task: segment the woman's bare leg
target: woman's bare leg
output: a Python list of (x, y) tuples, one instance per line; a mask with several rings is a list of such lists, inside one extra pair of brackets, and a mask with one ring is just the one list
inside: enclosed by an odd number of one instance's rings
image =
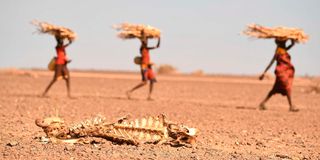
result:
[(291, 94), (288, 94), (287, 97), (289, 105), (290, 106), (289, 111), (293, 112), (297, 112), (300, 110), (295, 107), (294, 106), (292, 103)]
[(66, 82), (67, 92), (69, 98), (71, 98), (70, 87), (70, 78), (69, 71), (65, 65), (63, 72), (63, 77)]
[(265, 104), (274, 94), (273, 90), (271, 90), (268, 94), (266, 98), (260, 103), (259, 108), (261, 110), (266, 110), (266, 108)]
[(151, 97), (153, 90), (154, 82), (152, 81), (150, 81), (149, 91), (148, 98), (146, 99), (151, 100), (153, 100)]
[(61, 67), (63, 66), (57, 65), (56, 64), (55, 69), (54, 76), (52, 80), (47, 87), (42, 95), (42, 97), (46, 96), (47, 93), (54, 83), (57, 81), (59, 76), (61, 76), (61, 72), (62, 68)]
[(65, 82), (66, 80), (67, 93), (69, 98), (71, 98), (70, 87), (70, 78), (68, 77), (69, 78), (64, 78)]
[(140, 83), (136, 86), (130, 90), (126, 92), (128, 99), (132, 98), (131, 97), (131, 93), (140, 88), (146, 85), (147, 83), (147, 81), (144, 81)]
[(42, 97), (46, 96), (47, 93), (51, 87), (57, 80), (56, 75), (51, 82), (49, 84), (42, 95)]

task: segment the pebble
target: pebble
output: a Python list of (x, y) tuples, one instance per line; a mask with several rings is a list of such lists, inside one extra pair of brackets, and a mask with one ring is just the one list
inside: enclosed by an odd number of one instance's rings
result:
[(41, 138), (40, 136), (40, 143), (41, 141), (44, 145), (45, 144), (49, 143), (50, 139), (42, 136)]
[(16, 141), (12, 141), (8, 143), (7, 142), (7, 146), (14, 147), (12, 146), (17, 146), (19, 143)]
[(288, 156), (283, 154), (276, 154), (276, 158), (277, 157), (284, 159), (286, 158), (287, 159), (292, 159)]
[(66, 145), (64, 149), (66, 151), (71, 151), (75, 150), (74, 146), (68, 145)]

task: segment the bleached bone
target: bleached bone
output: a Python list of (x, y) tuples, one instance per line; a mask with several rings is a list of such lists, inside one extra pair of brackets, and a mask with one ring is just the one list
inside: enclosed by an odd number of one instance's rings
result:
[(160, 115), (157, 117), (148, 116), (142, 118), (130, 120), (128, 117), (122, 118), (115, 123), (108, 123), (104, 117), (100, 116), (89, 119), (69, 126), (65, 125), (64, 121), (56, 117), (52, 118), (36, 119), (36, 125), (42, 128), (46, 134), (48, 138), (53, 139), (51, 138), (57, 139), (63, 142), (80, 142), (75, 139), (89, 137), (98, 137), (106, 139), (120, 144), (125, 143), (134, 145), (138, 145), (142, 143), (163, 144), (169, 144), (173, 146), (185, 146), (189, 147), (195, 143), (197, 135), (197, 130), (194, 128), (190, 128), (186, 126), (177, 124), (166, 120), (165, 115)]

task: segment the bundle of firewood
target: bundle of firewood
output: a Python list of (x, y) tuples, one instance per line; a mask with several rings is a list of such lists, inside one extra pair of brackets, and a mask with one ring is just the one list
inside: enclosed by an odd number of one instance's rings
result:
[(57, 25), (50, 24), (46, 22), (40, 22), (35, 20), (31, 22), (31, 23), (39, 28), (37, 28), (40, 34), (41, 33), (45, 33), (50, 34), (56, 37), (64, 39), (69, 39), (67, 40), (73, 41), (75, 40), (77, 36), (76, 33), (71, 30), (71, 29), (60, 26), (55, 26)]
[(244, 34), (249, 36), (258, 38), (267, 39), (272, 38), (285, 40), (289, 39), (293, 39), (294, 41), (299, 43), (303, 43), (307, 42), (309, 38), (308, 35), (306, 35), (302, 29), (296, 28), (283, 27), (281, 26), (272, 28), (259, 25), (255, 24), (250, 24), (245, 31), (243, 31)]
[(124, 39), (140, 38), (142, 37), (141, 33), (144, 32), (144, 36), (148, 38), (159, 38), (161, 33), (159, 29), (156, 28), (149, 25), (137, 24), (122, 23), (122, 24), (112, 26), (119, 31), (118, 36), (119, 38)]

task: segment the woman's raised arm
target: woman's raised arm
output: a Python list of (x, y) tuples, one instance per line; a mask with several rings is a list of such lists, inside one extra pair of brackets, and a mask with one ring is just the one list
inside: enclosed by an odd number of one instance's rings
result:
[(71, 44), (72, 44), (73, 41), (69, 39), (68, 40), (69, 42), (63, 47), (67, 47)]
[(291, 40), (291, 44), (285, 49), (287, 50), (291, 49), (295, 44), (295, 42), (292, 38)]
[(158, 41), (158, 42), (156, 46), (154, 47), (148, 47), (148, 49), (155, 49), (160, 47), (160, 41), (161, 41), (159, 36)]

